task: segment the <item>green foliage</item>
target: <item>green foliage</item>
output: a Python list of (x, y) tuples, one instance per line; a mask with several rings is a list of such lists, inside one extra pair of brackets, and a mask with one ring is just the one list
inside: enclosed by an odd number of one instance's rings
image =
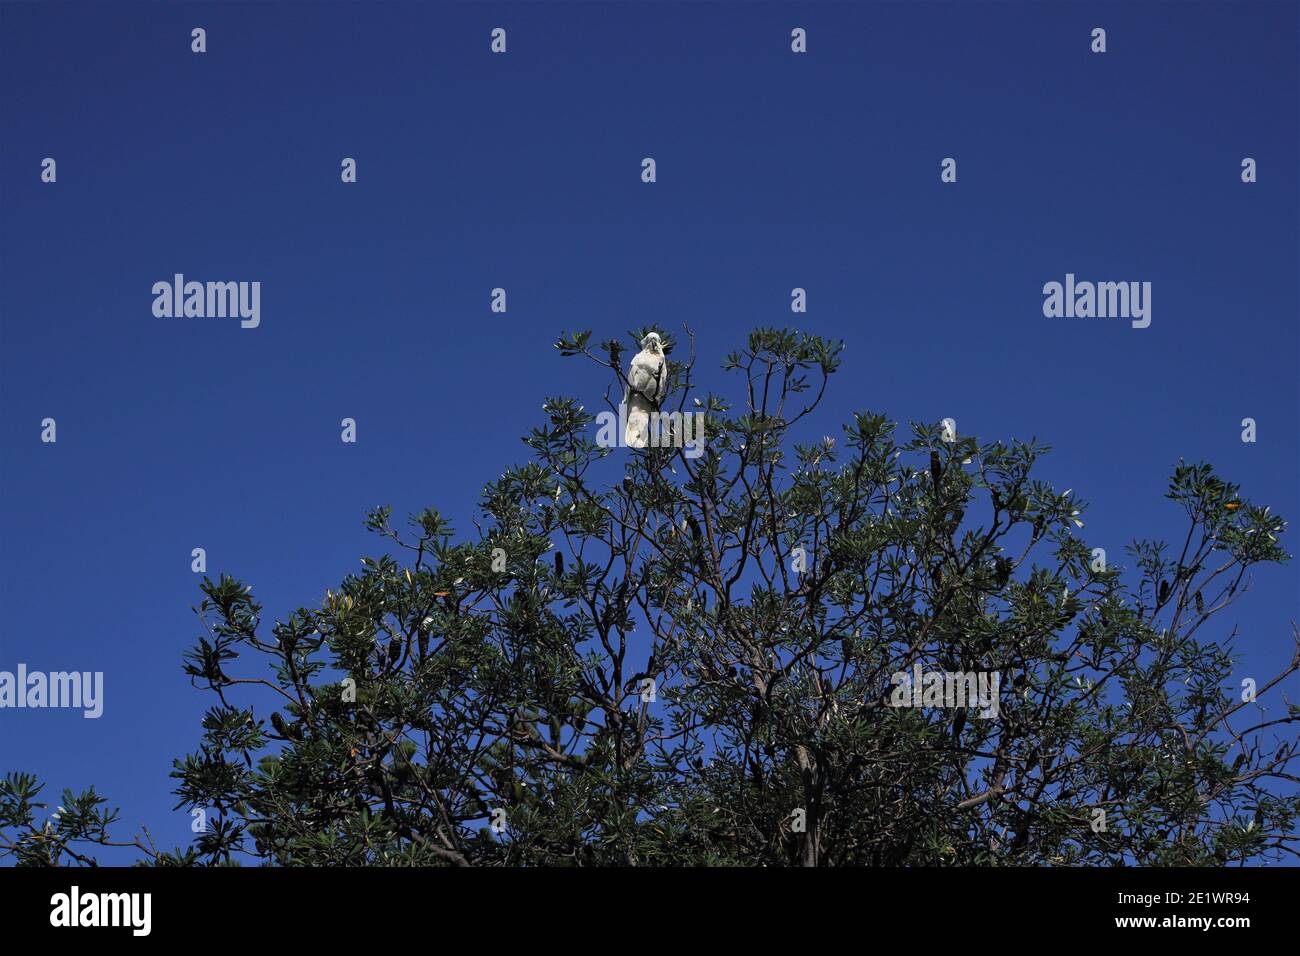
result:
[[(796, 435), (841, 364), (841, 344), (789, 330), (759, 329), (722, 364), (737, 380), (729, 397), (695, 393), (693, 336), (675, 343), (671, 399), (706, 416), (706, 447), (698, 459), (671, 448), (613, 451), (594, 442), (595, 416), (570, 397), (547, 398), (543, 422), (524, 439), (533, 457), (484, 487), (473, 533), (463, 534), (432, 509), (395, 532), (388, 507), (373, 510), (365, 522), (387, 548), (319, 601), (267, 627), (249, 587), (227, 576), (204, 581), (197, 612), (205, 630), (183, 662), (192, 684), (215, 697), (196, 750), (174, 763), (179, 807), (205, 810), (209, 824), (188, 850), (163, 853), (137, 839), (144, 861), (167, 865), (263, 862), (281, 865), (1015, 865), (1214, 864), (1294, 855), (1300, 799), (1277, 784), (1291, 780), (1298, 707), (1268, 717), (1261, 703), (1240, 703), (1229, 642), (1204, 634), (1246, 590), (1251, 566), (1288, 559), (1277, 542), (1283, 522), (1202, 464), (1178, 464), (1167, 492), (1189, 525), (1181, 549), (1140, 539), (1129, 546), (1130, 566), (1101, 565), (1082, 536), (1087, 503), (1032, 476), (1046, 445), (945, 437), (938, 423), (902, 428), (877, 413), (856, 413), (837, 438)], [(88, 862), (78, 846), (104, 843), (115, 819), (95, 792), (65, 796), (57, 823), (37, 822), (37, 781), (12, 773), (0, 788), (0, 849), (27, 866)], [(891, 707), (893, 674), (922, 669), (999, 674), (999, 714), (988, 720), (964, 707)], [(604, 369), (617, 402), (624, 354), (645, 332), (590, 348), (591, 332), (561, 335), (556, 350)], [(1296, 656), (1260, 692), (1264, 695), (1300, 668)]]

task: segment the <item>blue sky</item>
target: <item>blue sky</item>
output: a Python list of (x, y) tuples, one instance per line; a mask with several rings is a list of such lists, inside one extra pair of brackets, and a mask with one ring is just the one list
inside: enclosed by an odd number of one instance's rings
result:
[[(380, 544), (361, 528), (366, 509), (389, 503), (397, 516), (433, 505), (467, 528), (482, 485), (526, 454), (519, 440), (560, 392), (595, 404), (606, 382), (550, 348), (561, 329), (592, 328), (599, 340), (642, 325), (695, 329), (704, 372), (756, 325), (793, 325), (846, 342), (845, 365), (808, 436), (830, 433), (862, 407), (905, 421), (954, 417), (961, 433), (1051, 442), (1040, 476), (1091, 501), (1086, 536), (1115, 558), (1132, 537), (1178, 538), (1183, 525), (1162, 492), (1175, 461), (1204, 459), (1290, 519), (1298, 515), (1297, 8), (1293, 3), (1231, 4), (377, 4), (0, 4), (0, 666), (105, 672), (105, 716), (53, 711), (0, 711), (0, 770), (30, 769), (56, 790), (93, 784), (167, 846), (189, 841), (189, 817), (172, 809), (170, 760), (193, 749), (209, 696), (189, 688), (179, 660), (198, 632), (191, 548), (206, 548), (210, 568), (251, 582), (270, 619), (316, 601)], [(1262, 571), (1219, 630), (1238, 624), (1243, 676), (1267, 677), (1286, 662), (1297, 606), (1296, 565)], [(1070, 271), (1081, 279), (1151, 281), (1153, 323), (1043, 317), (1041, 287)], [(151, 285), (178, 272), (192, 279), (261, 281), (261, 323), (153, 317)], [(508, 54), (489, 54), (489, 31), (507, 28)], [(789, 313), (792, 287), (808, 289), (808, 314)], [(792, 27), (808, 30), (808, 54), (790, 53)], [(357, 158), (358, 183), (340, 183), (341, 158)], [(957, 184), (939, 183), (942, 158), (958, 160)], [(58, 444), (40, 443), (42, 418), (58, 420)], [(490, 290), (505, 287), (510, 311), (490, 313)], [(1107, 29), (1108, 53), (1090, 53), (1089, 31)], [(358, 443), (339, 441), (341, 418), (357, 419)], [(194, 26), (207, 29), (208, 53), (189, 52)], [(1244, 156), (1258, 160), (1259, 182), (1240, 182)], [(1240, 442), (1243, 417), (1258, 420), (1258, 443)], [(58, 183), (40, 182), (42, 158), (57, 159)], [(656, 158), (658, 182), (639, 181), (644, 156)]]

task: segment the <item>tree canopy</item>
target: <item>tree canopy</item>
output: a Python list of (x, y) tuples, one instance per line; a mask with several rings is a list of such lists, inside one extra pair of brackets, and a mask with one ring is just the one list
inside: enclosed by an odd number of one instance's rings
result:
[[(40, 782), (13, 772), (0, 784), (0, 852), (25, 865), (89, 864), (97, 844), (130, 843), (147, 864), (406, 865), (1212, 865), (1297, 856), (1295, 750), (1300, 708), (1279, 700), (1282, 683), (1300, 667), (1296, 628), (1274, 676), (1243, 692), (1223, 614), (1248, 592), (1252, 566), (1288, 560), (1278, 541), (1284, 521), (1205, 464), (1177, 463), (1165, 498), (1185, 516), (1186, 536), (1173, 545), (1140, 539), (1109, 559), (1085, 539), (1085, 502), (1034, 477), (1043, 444), (978, 440), (941, 423), (901, 426), (876, 413), (856, 413), (835, 438), (804, 434), (841, 363), (841, 344), (791, 330), (760, 329), (724, 360), (726, 394), (697, 391), (693, 336), (665, 342), (673, 357), (666, 412), (703, 415), (702, 453), (673, 446), (626, 449), (597, 441), (598, 417), (573, 397), (551, 397), (526, 441), (530, 457), (484, 487), (473, 528), (457, 528), (433, 509), (396, 528), (388, 507), (367, 516), (380, 552), (324, 594), (321, 604), (268, 623), (248, 584), (226, 575), (202, 581), (201, 635), (184, 658), (184, 673), (213, 700), (196, 750), (174, 762), (177, 798), (205, 822), (190, 847), (162, 851), (146, 838), (114, 838), (119, 816), (95, 790), (64, 794), (57, 820), (43, 819)], [(990, 709), (899, 694), (899, 680), (930, 673), (996, 675), (996, 704)], [(561, 356), (604, 369), (610, 409), (621, 392), (623, 345), (574, 332), (555, 343)], [(670, 439), (683, 420), (665, 415)]]

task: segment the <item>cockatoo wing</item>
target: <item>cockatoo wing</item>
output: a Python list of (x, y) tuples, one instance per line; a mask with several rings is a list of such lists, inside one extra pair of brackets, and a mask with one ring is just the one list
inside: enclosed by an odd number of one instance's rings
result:
[(658, 383), (657, 372), (661, 361), (651, 353), (643, 351), (633, 359), (629, 372), (628, 380), (632, 389), (653, 400), (658, 389)]

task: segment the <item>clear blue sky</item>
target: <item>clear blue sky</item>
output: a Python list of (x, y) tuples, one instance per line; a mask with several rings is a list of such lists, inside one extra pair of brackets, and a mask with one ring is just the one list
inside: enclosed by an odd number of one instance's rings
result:
[[(540, 420), (543, 399), (563, 392), (595, 405), (605, 382), (550, 348), (560, 329), (592, 328), (601, 339), (644, 324), (697, 330), (702, 369), (715, 364), (752, 326), (792, 324), (846, 341), (845, 366), (809, 436), (830, 433), (858, 407), (906, 421), (954, 417), (962, 433), (1050, 440), (1041, 476), (1090, 500), (1086, 536), (1116, 559), (1132, 537), (1178, 538), (1179, 510), (1161, 497), (1175, 461), (1205, 459), (1292, 520), (1298, 515), (1297, 416), (1297, 4), (627, 4), (2, 4), (0, 17), (0, 669), (105, 671), (105, 715), (95, 722), (70, 711), (0, 711), (0, 770), (30, 769), (57, 790), (94, 784), (167, 846), (189, 842), (189, 816), (172, 810), (170, 760), (193, 749), (210, 696), (188, 688), (180, 657), (199, 632), (190, 551), (252, 584), (270, 619), (317, 601), (380, 544), (360, 526), (367, 508), (391, 503), (397, 516), (433, 505), (466, 526), (483, 483), (526, 455), (518, 438)], [(1224, 625), (1239, 624), (1244, 676), (1266, 677), (1288, 659), (1297, 567), (1262, 572)], [(179, 271), (191, 279), (261, 281), (261, 328), (243, 331), (235, 320), (154, 318), (151, 285)], [(1043, 317), (1041, 287), (1070, 271), (1081, 279), (1152, 281), (1153, 323)], [(791, 287), (808, 289), (809, 314), (790, 315)], [(509, 53), (489, 54), (489, 30), (507, 28)], [(808, 55), (789, 52), (793, 26), (808, 29)], [(1108, 53), (1089, 53), (1092, 27), (1108, 29)], [(359, 183), (340, 183), (342, 157), (358, 159)], [(494, 286), (508, 289), (508, 314), (488, 311)], [(1242, 157), (1258, 160), (1259, 183), (1240, 183)], [(958, 183), (940, 184), (939, 162), (957, 158)], [(358, 444), (339, 441), (341, 418), (358, 420)], [(207, 29), (208, 53), (190, 53), (190, 29)], [(1258, 444), (1239, 441), (1244, 416), (1258, 420)], [(639, 182), (644, 156), (658, 160), (658, 183)], [(58, 444), (41, 444), (40, 421), (57, 419)], [(58, 183), (40, 183), (40, 161), (57, 159)]]

